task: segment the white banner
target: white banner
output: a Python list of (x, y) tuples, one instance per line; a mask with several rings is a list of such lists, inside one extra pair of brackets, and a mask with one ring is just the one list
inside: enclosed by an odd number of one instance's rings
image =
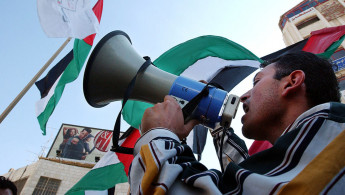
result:
[(99, 23), (94, 13), (91, 8), (90, 4), (90, 0), (37, 0), (37, 7), (39, 19), (42, 27), (44, 31), (48, 37), (71, 37), (81, 39), (83, 39), (89, 35), (97, 33), (99, 25)]

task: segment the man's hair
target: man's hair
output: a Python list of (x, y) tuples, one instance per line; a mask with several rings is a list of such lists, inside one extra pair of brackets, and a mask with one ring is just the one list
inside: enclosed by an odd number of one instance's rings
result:
[(10, 189), (14, 195), (18, 194), (17, 193), (17, 188), (14, 183), (7, 178), (3, 176), (0, 176), (0, 189)]
[(93, 131), (89, 128), (84, 128), (83, 131), (85, 130), (86, 131), (89, 133), (91, 133)]
[(305, 76), (306, 94), (308, 101), (309, 106), (312, 107), (324, 103), (333, 101), (334, 102), (340, 102), (339, 85), (331, 64), (331, 63), (326, 60), (319, 57), (314, 54), (308, 52), (300, 51), (301, 52), (292, 53), (282, 56), (264, 63), (260, 65), (262, 68), (268, 65), (268, 64), (275, 63), (276, 74), (274, 78), (279, 80), (296, 70), (301, 70), (304, 72)]

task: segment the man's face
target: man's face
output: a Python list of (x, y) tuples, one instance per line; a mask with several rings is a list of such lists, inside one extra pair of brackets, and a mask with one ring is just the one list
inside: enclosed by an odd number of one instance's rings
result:
[(79, 136), (80, 139), (82, 139), (86, 137), (89, 133), (85, 130), (82, 130)]
[(78, 144), (79, 140), (78, 138), (73, 138), (71, 141), (71, 143), (75, 145)]
[(273, 122), (279, 121), (281, 112), (280, 97), (280, 81), (274, 79), (275, 72), (274, 63), (267, 66), (260, 71), (254, 78), (254, 84), (253, 88), (241, 96), (241, 101), (243, 104), (243, 108), (245, 113), (241, 120), (243, 125), (242, 130), (243, 135), (248, 138), (252, 139), (263, 140), (268, 138), (268, 132), (265, 131), (269, 125)]

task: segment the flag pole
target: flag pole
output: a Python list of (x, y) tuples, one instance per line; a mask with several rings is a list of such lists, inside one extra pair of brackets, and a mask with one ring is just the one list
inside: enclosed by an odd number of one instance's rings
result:
[(4, 119), (14, 107), (20, 100), (31, 87), (37, 80), (42, 74), (49, 66), (52, 62), (62, 50), (69, 42), (72, 38), (70, 37), (66, 39), (66, 40), (60, 47), (46, 63), (32, 79), (25, 87), (10, 104), (1, 115), (0, 118), (0, 124)]

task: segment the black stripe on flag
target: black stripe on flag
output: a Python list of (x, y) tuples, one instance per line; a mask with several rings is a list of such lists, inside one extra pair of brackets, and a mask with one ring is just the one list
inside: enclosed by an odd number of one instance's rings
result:
[(293, 53), (298, 51), (302, 51), (302, 50), (306, 44), (308, 40), (309, 39), (305, 39), (301, 41), (289, 46), (285, 48), (270, 54), (265, 56), (260, 59), (265, 60), (270, 60), (281, 56), (289, 53)]
[(56, 81), (64, 71), (71, 61), (72, 61), (73, 57), (73, 50), (71, 50), (68, 54), (55, 65), (48, 73), (45, 77), (35, 83), (35, 84), (39, 90), (41, 95), (41, 98), (43, 98), (47, 95), (49, 91)]
[(108, 195), (112, 195), (115, 194), (115, 186), (113, 187), (108, 189)]
[(252, 73), (256, 70), (257, 70), (257, 68), (246, 66), (239, 66), (237, 67), (227, 67), (225, 68), (213, 78), (210, 82), (211, 84), (215, 84), (219, 85), (216, 87), (220, 87), (222, 88), (226, 91), (230, 92), (235, 86)]

